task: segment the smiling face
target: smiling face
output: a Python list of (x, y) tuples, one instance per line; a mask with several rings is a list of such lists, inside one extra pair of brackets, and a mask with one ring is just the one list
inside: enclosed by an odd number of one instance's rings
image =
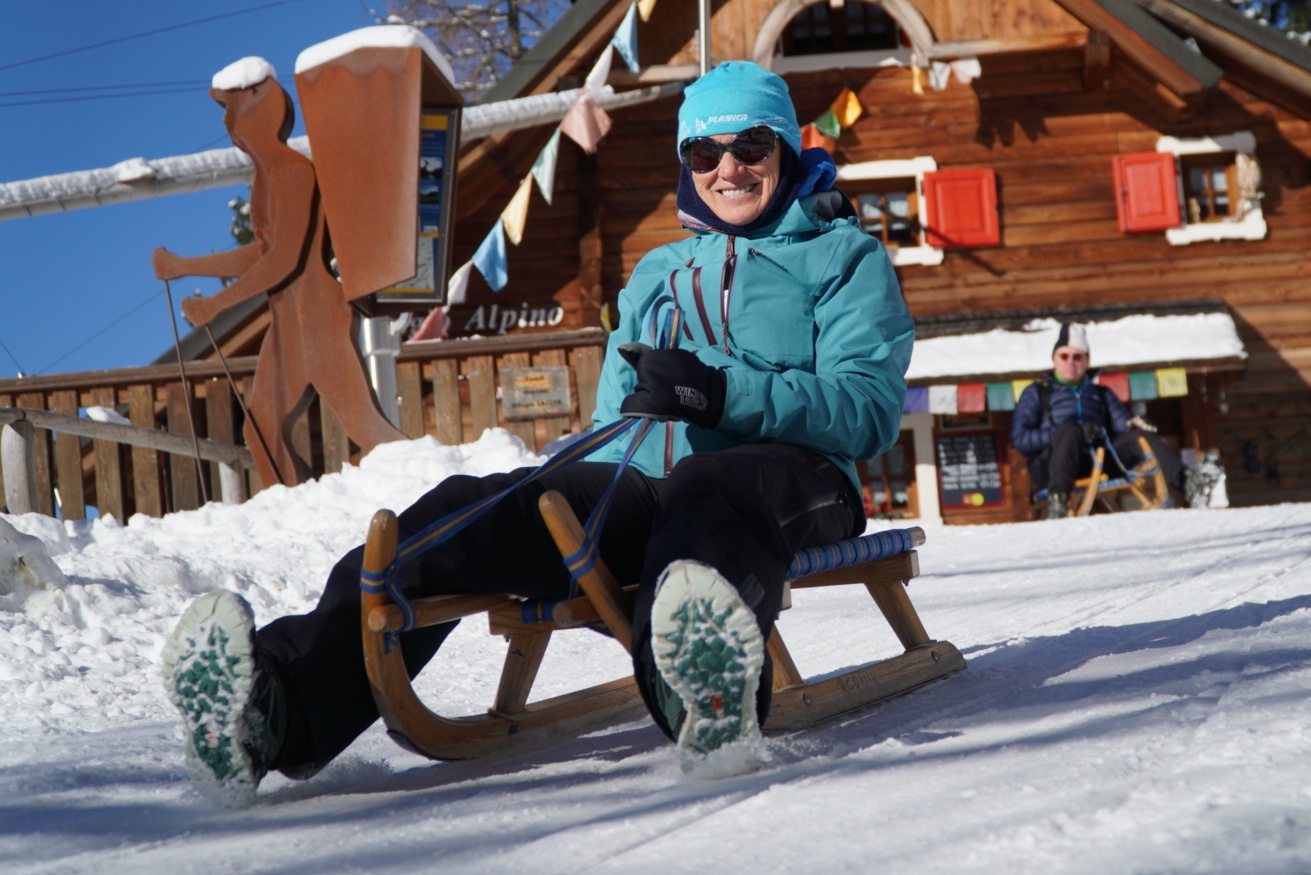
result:
[[(729, 224), (739, 226), (747, 225), (762, 214), (777, 189), (781, 172), (781, 147), (776, 147), (765, 161), (754, 165), (739, 164), (729, 151), (724, 152), (717, 167), (709, 172), (691, 174), (696, 191), (702, 200), (720, 219)], [(734, 140), (735, 134), (723, 134), (711, 137), (717, 142), (726, 144)]]
[(1082, 350), (1068, 346), (1060, 346), (1053, 352), (1053, 365), (1056, 376), (1069, 383), (1077, 384), (1082, 381), (1088, 370), (1090, 364), (1088, 354)]

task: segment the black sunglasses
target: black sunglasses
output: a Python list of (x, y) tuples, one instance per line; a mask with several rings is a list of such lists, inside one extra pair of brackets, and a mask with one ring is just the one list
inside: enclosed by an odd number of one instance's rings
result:
[(754, 165), (765, 161), (773, 153), (777, 138), (773, 130), (767, 126), (757, 126), (738, 132), (730, 143), (724, 144), (705, 136), (685, 139), (679, 146), (680, 161), (693, 173), (706, 173), (718, 168), (725, 151), (729, 152), (740, 165)]

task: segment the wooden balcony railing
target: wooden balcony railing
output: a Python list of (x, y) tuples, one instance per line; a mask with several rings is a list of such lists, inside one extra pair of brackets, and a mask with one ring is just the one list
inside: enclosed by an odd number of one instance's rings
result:
[[(196, 361), (185, 365), (185, 387), (176, 364), (0, 380), (0, 430), (4, 430), (0, 470), (4, 513), (36, 512), (69, 520), (85, 519), (90, 507), (123, 520), (138, 512), (152, 516), (199, 507), (207, 498), (239, 502), (262, 487), (241, 437), (243, 397), (253, 378), (256, 358), (242, 357), (220, 362)], [(396, 363), (400, 428), (409, 438), (431, 435), (446, 445), (474, 441), (487, 427), (503, 427), (537, 451), (557, 437), (582, 429), (591, 418), (606, 336), (600, 328), (577, 331), (404, 344)], [(503, 368), (568, 368), (570, 413), (524, 419), (507, 419), (500, 395)], [(316, 399), (293, 427), (292, 447), (317, 476), (359, 461), (359, 448), (353, 446), (331, 412)], [(95, 421), (79, 414), (93, 407), (112, 409), (131, 424)]]

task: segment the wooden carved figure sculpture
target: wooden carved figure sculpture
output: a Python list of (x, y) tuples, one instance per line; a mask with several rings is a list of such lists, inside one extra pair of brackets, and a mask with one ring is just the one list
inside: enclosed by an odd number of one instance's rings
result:
[(216, 74), (208, 94), (224, 108), (224, 124), (234, 144), (252, 159), (255, 171), (250, 198), (250, 215), (255, 241), (226, 252), (184, 258), (159, 247), (152, 256), (155, 274), (164, 281), (184, 276), (235, 277), (233, 282), (213, 296), (188, 298), (181, 303), (184, 316), (201, 328), (227, 309), (264, 293), (268, 296), (270, 322), (259, 353), (243, 434), (264, 484), (296, 484), (310, 477), (309, 468), (290, 450), (292, 425), (313, 399), (313, 389), (338, 418), (350, 438), (365, 452), (384, 442), (406, 438), (385, 418), (369, 385), (364, 362), (355, 344), (357, 313), (346, 300), (327, 262), (330, 257), (326, 222), (321, 209), (314, 167), (308, 158), (285, 144), (294, 122), (294, 110), (271, 65), (262, 58), (244, 58)]

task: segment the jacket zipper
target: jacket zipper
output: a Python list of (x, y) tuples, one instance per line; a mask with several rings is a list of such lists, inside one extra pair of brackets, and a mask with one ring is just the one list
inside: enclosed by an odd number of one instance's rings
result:
[(729, 345), (729, 320), (732, 286), (737, 257), (735, 253), (735, 238), (731, 235), (727, 237), (726, 258), (721, 276), (721, 330), (723, 338), (723, 352), (727, 355), (732, 355)]

